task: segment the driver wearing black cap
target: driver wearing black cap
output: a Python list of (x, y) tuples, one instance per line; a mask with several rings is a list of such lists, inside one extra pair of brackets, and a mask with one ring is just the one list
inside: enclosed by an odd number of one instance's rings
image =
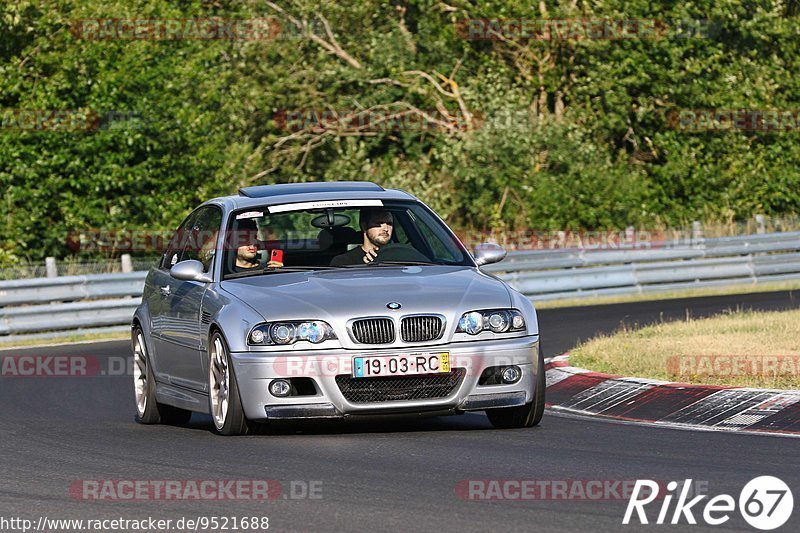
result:
[(392, 237), (394, 220), (392, 215), (388, 210), (381, 208), (362, 208), (359, 214), (359, 224), (363, 234), (363, 244), (347, 252), (334, 257), (331, 262), (331, 266), (366, 264), (373, 262), (377, 256), (379, 249), (389, 243)]

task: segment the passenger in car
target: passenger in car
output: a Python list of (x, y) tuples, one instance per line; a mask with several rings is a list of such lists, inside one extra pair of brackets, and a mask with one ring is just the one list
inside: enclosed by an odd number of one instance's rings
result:
[[(238, 224), (236, 237), (237, 252), (234, 267), (234, 272), (239, 272), (250, 269), (259, 267), (261, 263), (259, 257), (259, 251), (261, 242), (258, 237), (258, 227), (255, 219), (242, 219)], [(276, 268), (284, 266), (283, 262), (271, 260), (267, 262), (267, 268)]]
[(361, 208), (359, 215), (359, 224), (363, 234), (363, 243), (357, 247), (333, 258), (330, 264), (334, 266), (366, 264), (371, 263), (376, 257), (379, 249), (390, 242), (392, 236), (394, 219), (392, 215), (388, 210), (381, 208)]
[(205, 240), (201, 246), (198, 256), (204, 268), (204, 272), (209, 272), (215, 256), (219, 232), (217, 231), (213, 231), (210, 237)]

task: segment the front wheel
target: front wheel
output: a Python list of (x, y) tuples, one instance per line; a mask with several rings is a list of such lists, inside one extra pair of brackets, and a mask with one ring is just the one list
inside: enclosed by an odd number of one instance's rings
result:
[(543, 353), (539, 345), (538, 368), (534, 397), (533, 401), (523, 406), (506, 408), (492, 409), (486, 410), (487, 417), (494, 427), (503, 429), (532, 427), (538, 425), (543, 416), (545, 407), (546, 377)]
[(216, 431), (220, 434), (228, 436), (250, 434), (255, 425), (246, 418), (241, 402), (237, 381), (231, 363), (228, 349), (223, 337), (219, 332), (214, 332), (209, 342), (209, 407)]
[(161, 419), (155, 397), (155, 382), (141, 328), (137, 325), (132, 332), (133, 364), (133, 373), (136, 408), (136, 422), (143, 424), (155, 424), (160, 423)]
[(151, 363), (151, 359), (148, 354), (141, 327), (136, 326), (132, 333), (133, 359), (133, 373), (136, 408), (136, 422), (143, 424), (156, 424), (161, 423), (175, 425), (184, 425), (190, 420), (192, 413), (187, 410), (163, 404), (157, 403), (155, 391), (156, 385)]

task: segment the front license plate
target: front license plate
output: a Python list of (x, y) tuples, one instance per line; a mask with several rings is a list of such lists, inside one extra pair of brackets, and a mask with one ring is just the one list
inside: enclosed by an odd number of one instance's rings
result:
[(450, 372), (449, 352), (439, 352), (437, 353), (423, 353), (404, 355), (378, 356), (363, 356), (355, 357), (353, 363), (353, 377), (400, 376)]

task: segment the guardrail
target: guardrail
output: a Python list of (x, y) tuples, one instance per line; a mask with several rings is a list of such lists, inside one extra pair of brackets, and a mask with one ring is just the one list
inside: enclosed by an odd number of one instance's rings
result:
[[(607, 295), (666, 291), (690, 288), (800, 279), (800, 232), (793, 232), (708, 239), (696, 239), (687, 244), (662, 243), (662, 248), (653, 247), (651, 242), (638, 249), (632, 246), (617, 249), (520, 251), (510, 252), (503, 262), (482, 267), (484, 271), (494, 273), (528, 296), (537, 301)], [(135, 308), (139, 304), (146, 272), (121, 273), (0, 281), (0, 341), (11, 336), (47, 331), (70, 331), (129, 324)]]
[(485, 271), (494, 273), (523, 293), (538, 301), (606, 295), (641, 293), (730, 285), (746, 283), (751, 284), (800, 279), (800, 242), (800, 232), (792, 232), (698, 240), (687, 245), (641, 249), (531, 251), (511, 252), (505, 261), (483, 267)]
[(140, 271), (123, 274), (106, 274), (41, 278), (7, 281), (0, 281), (0, 335), (17, 334), (56, 330), (70, 330), (95, 327), (128, 324), (141, 297), (147, 272)]

